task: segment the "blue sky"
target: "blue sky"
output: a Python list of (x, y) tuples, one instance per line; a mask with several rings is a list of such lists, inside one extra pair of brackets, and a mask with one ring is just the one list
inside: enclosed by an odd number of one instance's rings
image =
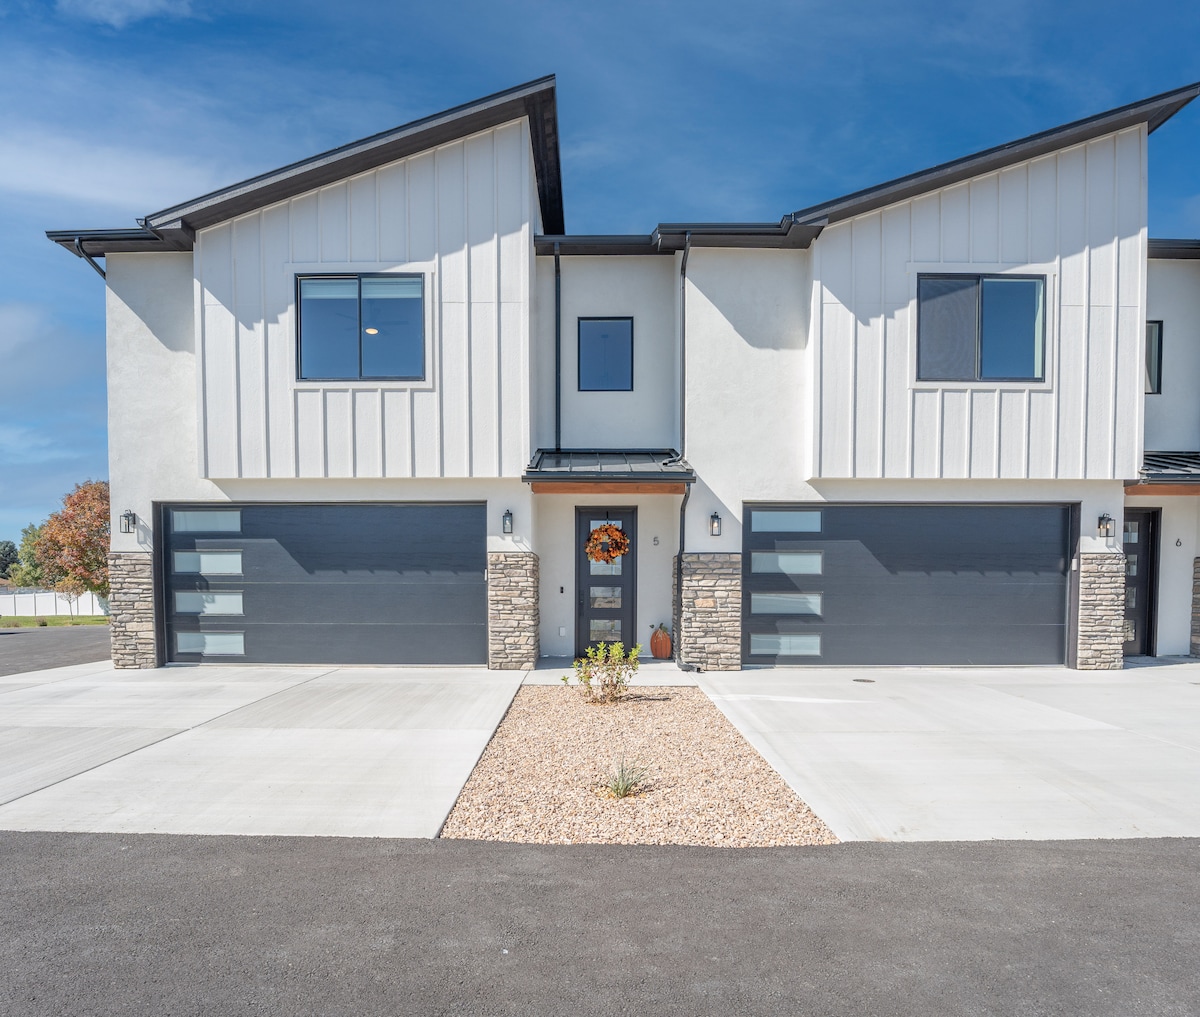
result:
[[(1188, 2), (1026, 2), (835, 0), (787, 2), (524, 2), (358, 3), (171, 0), (0, 0), (0, 539), (17, 539), (23, 524), (42, 520), (77, 481), (106, 476), (103, 285), (89, 267), (44, 240), (44, 229), (132, 226), (139, 216), (311, 154), (548, 73), (557, 73), (567, 229), (571, 232), (647, 232), (660, 220), (770, 220), (819, 201), (1200, 79), (1200, 5)], [(1150, 229), (1153, 236), (1200, 236), (1200, 101), (1156, 132), (1151, 143)]]

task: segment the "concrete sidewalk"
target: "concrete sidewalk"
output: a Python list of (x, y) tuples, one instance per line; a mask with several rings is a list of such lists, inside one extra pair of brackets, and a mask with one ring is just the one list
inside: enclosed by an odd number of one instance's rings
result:
[(775, 669), (699, 675), (700, 684), (732, 722), (842, 840), (920, 840), (1051, 839), (1200, 836), (1200, 662), (1182, 659), (1136, 663), (1122, 671), (1074, 671), (1061, 668), (963, 669)]
[(463, 669), (216, 667), (116, 671), (106, 662), (0, 677), (0, 830), (410, 837), (435, 837), (520, 684), (521, 673)]

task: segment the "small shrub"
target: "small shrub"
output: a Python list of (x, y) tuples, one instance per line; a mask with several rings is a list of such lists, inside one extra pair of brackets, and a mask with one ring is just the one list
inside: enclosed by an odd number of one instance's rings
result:
[[(576, 686), (587, 702), (609, 704), (618, 702), (627, 692), (632, 675), (638, 670), (641, 645), (636, 643), (627, 654), (621, 641), (588, 646), (585, 657), (577, 659), (574, 663)], [(562, 681), (570, 687), (570, 676), (563, 676)]]
[(48, 625), (47, 619), (43, 617), (36, 617), (35, 622), (36, 626), (41, 627), (47, 627)]
[(620, 799), (634, 795), (642, 790), (648, 775), (648, 768), (635, 762), (627, 763), (623, 755), (615, 770), (609, 777), (605, 785), (610, 797)]

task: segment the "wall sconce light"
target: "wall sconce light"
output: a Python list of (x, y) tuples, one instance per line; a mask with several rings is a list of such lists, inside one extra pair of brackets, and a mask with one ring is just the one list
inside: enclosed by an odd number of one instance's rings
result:
[(131, 510), (125, 510), (119, 518), (120, 522), (120, 532), (128, 534), (135, 532), (137, 521), (137, 515)]
[(719, 514), (714, 511), (710, 517), (709, 523), (710, 535), (715, 537), (721, 535), (722, 529), (722, 520)]
[(1109, 514), (1105, 513), (1100, 516), (1098, 520), (1098, 527), (1097, 531), (1099, 536), (1107, 538), (1115, 537), (1115, 521)]
[(502, 517), (502, 532), (505, 534), (513, 534), (513, 515), (511, 510), (506, 510)]

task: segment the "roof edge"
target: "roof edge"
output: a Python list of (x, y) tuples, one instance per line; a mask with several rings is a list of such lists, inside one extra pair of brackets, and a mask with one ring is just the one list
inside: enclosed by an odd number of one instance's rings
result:
[(1144, 122), (1150, 134), (1200, 94), (1200, 81), (1176, 89), (944, 163), (798, 211), (792, 216), (797, 222), (810, 225), (834, 223), (990, 172)]
[(1148, 258), (1161, 260), (1174, 259), (1200, 259), (1200, 239), (1171, 239), (1149, 238), (1148, 243)]

